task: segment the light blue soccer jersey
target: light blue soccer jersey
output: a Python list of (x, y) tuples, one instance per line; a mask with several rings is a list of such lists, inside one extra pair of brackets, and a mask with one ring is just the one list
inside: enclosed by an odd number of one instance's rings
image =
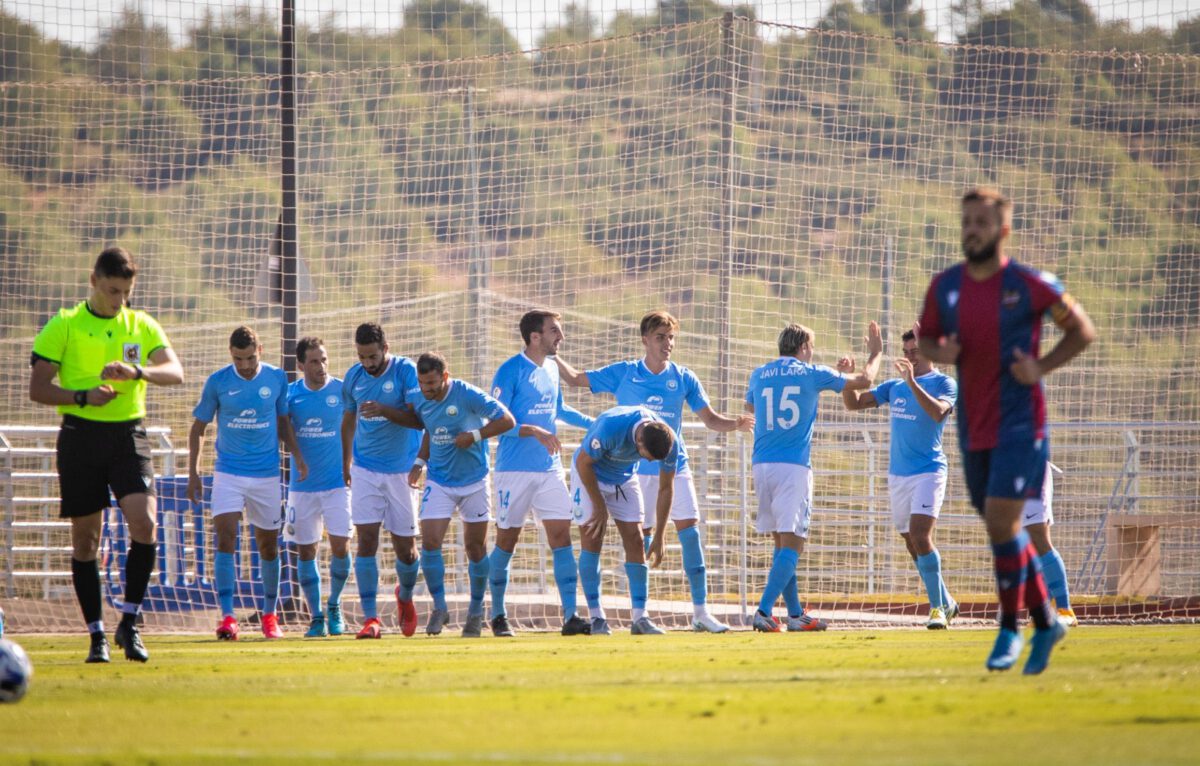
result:
[[(368, 418), (358, 415), (353, 443), (353, 462), (360, 467), (374, 472), (387, 474), (406, 473), (410, 470), (420, 445), (421, 435), (420, 431), (395, 424), (383, 416)], [(342, 383), (342, 397), (345, 410), (356, 413), (361, 402), (373, 401), (397, 409), (404, 409), (422, 400), (415, 364), (409, 359), (389, 354), (387, 368), (377, 377), (372, 377), (358, 362), (349, 369)]]
[(642, 423), (649, 421), (667, 422), (649, 408), (633, 406), (616, 406), (600, 414), (588, 430), (580, 447), (575, 454), (576, 460), (580, 451), (585, 451), (594, 461), (593, 468), (599, 482), (615, 486), (622, 485), (631, 479), (639, 463), (652, 466), (660, 473), (679, 463), (680, 443), (677, 438), (673, 443), (670, 451), (663, 461), (651, 461), (643, 459), (637, 449), (634, 430)]
[(527, 472), (562, 472), (560, 454), (551, 455), (537, 439), (531, 436), (519, 436), (520, 425), (538, 426), (553, 434), (557, 434), (557, 420), (585, 429), (591, 425), (592, 418), (566, 405), (563, 400), (558, 366), (552, 357), (548, 357), (541, 366), (536, 365), (522, 352), (505, 361), (495, 374), (492, 385), (492, 396), (507, 408), (518, 422), (516, 427), (500, 435), (496, 461), (496, 471)]
[(302, 377), (289, 385), (288, 394), (289, 419), (292, 424), (300, 451), (308, 468), (307, 478), (301, 481), (294, 467), (290, 470), (290, 491), (321, 492), (344, 486), (340, 432), (343, 412), (342, 393), (342, 380), (330, 376), (320, 390), (309, 389)]
[[(871, 391), (879, 406), (886, 404), (890, 407), (891, 431), (889, 473), (898, 476), (909, 476), (947, 470), (947, 462), (942, 445), (944, 421), (939, 422), (930, 417), (916, 400), (908, 384), (901, 378), (886, 380)], [(952, 407), (956, 403), (958, 390), (954, 379), (938, 371), (934, 370), (917, 378), (917, 383), (933, 398), (947, 401)]]
[(810, 449), (821, 391), (841, 392), (845, 385), (845, 378), (837, 371), (825, 366), (808, 363), (792, 357), (782, 357), (757, 368), (751, 375), (745, 400), (753, 406), (756, 420), (752, 463), (785, 463), (811, 467)]
[(504, 417), (508, 411), (501, 403), (480, 389), (461, 380), (453, 379), (445, 398), (440, 401), (421, 398), (417, 406), (417, 413), (424, 423), (430, 438), (429, 478), (441, 486), (456, 487), (468, 485), (485, 478), (489, 470), (486, 441), (477, 442), (465, 449), (457, 447), (454, 442), (458, 434), (482, 428), (487, 422)]
[[(676, 471), (681, 473), (687, 468), (688, 460), (682, 432), (682, 416), (685, 402), (695, 412), (709, 406), (710, 402), (698, 378), (687, 368), (668, 362), (663, 372), (656, 375), (647, 368), (643, 360), (614, 363), (599, 369), (586, 371), (592, 393), (612, 393), (616, 398), (617, 404), (623, 406), (640, 406), (648, 408), (671, 427), (675, 435), (679, 454)], [(660, 470), (649, 461), (644, 461), (637, 471), (644, 475), (657, 475)]]
[(213, 373), (206, 381), (199, 401), (193, 410), (193, 417), (206, 423), (217, 421), (215, 471), (245, 477), (270, 477), (279, 475), (279, 445), (277, 417), (288, 415), (286, 374), (279, 368), (263, 363), (252, 380), (241, 378), (232, 364)]

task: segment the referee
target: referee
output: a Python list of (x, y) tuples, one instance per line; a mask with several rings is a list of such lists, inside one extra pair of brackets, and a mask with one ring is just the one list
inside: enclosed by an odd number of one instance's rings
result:
[(126, 306), (135, 284), (136, 268), (127, 250), (110, 246), (99, 255), (90, 278), (90, 298), (73, 307), (61, 309), (34, 338), (29, 393), (33, 402), (55, 406), (63, 418), (57, 442), (57, 462), (61, 499), (61, 516), (71, 521), (73, 584), (91, 639), (87, 663), (109, 662), (109, 649), (104, 631), (100, 575), (97, 558), (102, 527), (102, 510), (109, 506), (110, 488), (128, 524), (131, 542), (126, 562), (123, 615), (113, 638), (128, 660), (147, 662), (148, 655), (135, 623), (155, 561), (155, 505), (150, 445), (143, 423), (147, 383), (172, 386), (183, 382), (183, 369), (160, 325), (147, 314)]

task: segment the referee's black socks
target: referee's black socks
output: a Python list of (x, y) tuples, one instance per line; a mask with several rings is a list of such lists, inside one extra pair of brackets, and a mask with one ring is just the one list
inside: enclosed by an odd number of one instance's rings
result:
[(72, 578), (75, 591), (85, 622), (90, 626), (102, 622), (102, 598), (99, 568), (97, 560), (83, 562), (72, 558)]
[[(127, 555), (125, 571), (125, 604), (130, 605), (139, 605), (143, 602), (155, 561), (156, 548), (154, 544), (132, 541)], [(131, 621), (136, 618), (136, 612), (132, 613), (127, 612), (122, 619), (127, 619)]]

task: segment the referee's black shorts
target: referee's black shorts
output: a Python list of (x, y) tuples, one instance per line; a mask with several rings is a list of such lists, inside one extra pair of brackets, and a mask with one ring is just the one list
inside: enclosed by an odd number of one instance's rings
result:
[(153, 495), (154, 489), (150, 442), (141, 420), (112, 423), (93, 421), (65, 414), (57, 440), (57, 463), (62, 503), (60, 516), (65, 518), (89, 516), (110, 505), (110, 491), (119, 500), (128, 495), (141, 493)]

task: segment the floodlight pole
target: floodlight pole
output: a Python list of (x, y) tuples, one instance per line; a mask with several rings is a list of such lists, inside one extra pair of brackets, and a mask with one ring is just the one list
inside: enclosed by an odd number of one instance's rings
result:
[(296, 168), (296, 116), (295, 37), (295, 11), (294, 0), (282, 0), (281, 18), (280, 81), (281, 173), (280, 261), (282, 318), (281, 337), (282, 367), (291, 379), (297, 374), (297, 364), (294, 353), (297, 336), (298, 310), (297, 270), (298, 250)]
[(717, 369), (718, 383), (717, 401), (724, 412), (734, 412), (731, 391), (730, 337), (732, 333), (731, 310), (731, 297), (734, 250), (733, 206), (736, 202), (734, 195), (734, 133), (736, 80), (734, 56), (734, 14), (726, 11), (720, 22), (721, 38), (722, 87), (720, 171), (720, 211), (717, 217), (717, 223), (720, 234), (720, 260), (718, 276), (718, 297)]

